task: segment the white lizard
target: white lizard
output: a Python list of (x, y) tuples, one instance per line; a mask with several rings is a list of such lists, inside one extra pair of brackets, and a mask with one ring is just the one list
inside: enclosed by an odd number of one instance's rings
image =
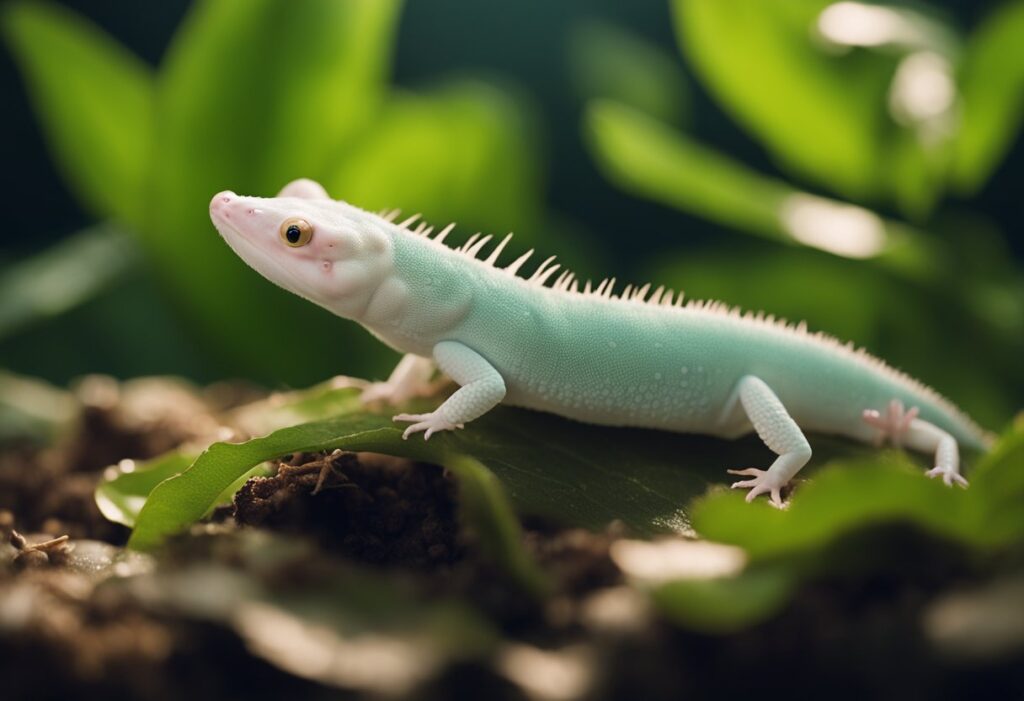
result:
[(496, 264), (511, 235), (483, 254), (492, 237), (475, 235), (456, 249), (443, 245), (452, 225), (435, 234), (415, 216), (400, 223), (330, 198), (319, 184), (298, 179), (273, 198), (245, 197), (226, 191), (213, 196), (210, 207), (212, 220), (230, 247), (250, 266), (278, 285), (364, 327), (389, 346), (406, 354), (387, 381), (370, 386), (363, 399), (397, 403), (428, 391), (435, 366), (461, 386), (433, 412), (393, 417), (409, 423), (404, 435), (458, 429), (502, 403), (543, 410), (585, 422), (613, 426), (633, 426), (736, 437), (753, 430), (778, 457), (768, 469), (729, 470), (749, 478), (732, 485), (750, 489), (747, 499), (766, 492), (777, 506), (782, 503), (781, 490), (812, 456), (803, 429), (877, 443), (885, 440), (934, 455), (934, 467), (927, 475), (967, 486), (960, 473), (958, 443), (982, 451), (992, 438), (940, 394), (850, 344), (759, 314), (742, 313), (719, 302), (687, 301), (663, 287), (629, 286), (617, 293), (615, 279), (583, 284), (548, 257), (529, 277), (517, 276), (532, 250), (502, 268)]

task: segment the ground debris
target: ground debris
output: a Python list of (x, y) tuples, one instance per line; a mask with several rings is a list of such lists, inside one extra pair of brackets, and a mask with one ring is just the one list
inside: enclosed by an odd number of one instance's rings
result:
[(129, 530), (104, 518), (95, 504), (94, 493), (103, 469), (124, 459), (149, 459), (191, 441), (206, 445), (223, 432), (218, 412), (254, 395), (251, 388), (242, 387), (233, 393), (229, 383), (205, 395), (187, 382), (171, 378), (144, 378), (122, 382), (109, 377), (96, 375), (80, 379), (74, 390), (78, 411), (67, 432), (50, 447), (40, 448), (29, 443), (5, 446), (0, 453), (0, 509), (14, 513), (21, 527), (30, 530), (67, 533), (72, 539), (87, 538), (123, 545)]
[(276, 476), (251, 478), (235, 496), (235, 519), (239, 524), (312, 535), (323, 547), (363, 562), (421, 568), (454, 562), (464, 554), (464, 544), (460, 537), (456, 509), (455, 482), (441, 468), (382, 455), (335, 452), (328, 454), (298, 454), (280, 463)]

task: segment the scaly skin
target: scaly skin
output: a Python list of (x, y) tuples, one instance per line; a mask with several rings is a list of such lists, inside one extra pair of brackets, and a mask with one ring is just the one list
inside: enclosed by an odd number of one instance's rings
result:
[[(529, 253), (502, 269), (495, 264), (507, 239), (485, 254), (489, 239), (475, 237), (456, 250), (441, 243), (451, 227), (433, 237), (424, 224), (411, 231), (414, 217), (399, 224), (330, 198), (321, 186), (306, 179), (289, 184), (276, 198), (241, 197), (230, 192), (218, 193), (211, 202), (211, 217), (226, 241), (249, 265), (275, 283), (343, 317), (356, 320), (387, 345), (407, 354), (387, 382), (371, 385), (363, 399), (396, 402), (427, 393), (434, 364), (460, 386), (437, 410), (426, 414), (395, 416), (396, 421), (411, 422), (404, 435), (458, 429), (501, 403), (537, 409), (596, 424), (642, 427), (734, 437), (754, 430), (779, 457), (767, 470), (749, 468), (732, 472), (750, 477), (732, 486), (750, 489), (748, 500), (762, 492), (781, 505), (781, 490), (812, 456), (802, 429), (877, 443), (886, 440), (935, 455), (935, 468), (927, 474), (966, 486), (959, 472), (958, 444), (985, 449), (991, 438), (959, 410), (932, 390), (865, 353), (825, 336), (759, 316), (743, 315), (719, 303), (682, 302), (682, 296), (647, 286), (615, 294), (613, 281), (585, 287), (548, 259), (528, 279), (516, 275)], [(310, 239), (288, 246), (286, 228), (298, 240), (298, 221), (312, 232)]]

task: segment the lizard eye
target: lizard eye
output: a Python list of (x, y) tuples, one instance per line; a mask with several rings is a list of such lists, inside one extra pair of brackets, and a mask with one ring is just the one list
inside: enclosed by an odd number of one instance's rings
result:
[(290, 247), (300, 247), (308, 244), (311, 239), (313, 232), (312, 226), (307, 221), (297, 218), (292, 218), (283, 222), (280, 229), (280, 235), (282, 240)]

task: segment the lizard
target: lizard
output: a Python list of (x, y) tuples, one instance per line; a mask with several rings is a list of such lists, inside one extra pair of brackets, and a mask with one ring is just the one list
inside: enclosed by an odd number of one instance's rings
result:
[(640, 427), (735, 438), (754, 431), (776, 456), (770, 467), (727, 470), (744, 478), (731, 486), (748, 489), (747, 502), (764, 493), (773, 505), (783, 506), (782, 490), (813, 455), (805, 430), (881, 445), (885, 441), (935, 456), (928, 476), (967, 487), (960, 470), (959, 446), (985, 451), (994, 438), (937, 391), (848, 342), (760, 313), (743, 312), (718, 301), (689, 300), (665, 287), (627, 286), (618, 292), (614, 277), (592, 286), (547, 257), (530, 275), (520, 274), (533, 249), (504, 265), (497, 264), (511, 233), (484, 253), (493, 237), (476, 234), (455, 248), (444, 243), (454, 224), (435, 232), (416, 215), (398, 222), (398, 211), (375, 214), (331, 197), (319, 183), (302, 178), (288, 184), (274, 198), (240, 196), (228, 190), (215, 195), (210, 202), (211, 220), (227, 244), (242, 260), (273, 283), (363, 327), (389, 347), (405, 354), (387, 380), (366, 386), (361, 399), (398, 405), (411, 397), (429, 394), (437, 369), (459, 386), (433, 412), (395, 415), (392, 420), (407, 424), (402, 437), (460, 429), (501, 403), (549, 412), (595, 425)]

